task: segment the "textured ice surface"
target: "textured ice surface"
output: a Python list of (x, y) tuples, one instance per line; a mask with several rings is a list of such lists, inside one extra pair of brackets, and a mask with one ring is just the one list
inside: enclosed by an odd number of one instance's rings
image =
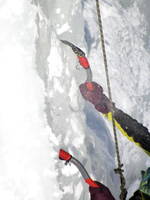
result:
[[(95, 110), (92, 105), (82, 99), (78, 87), (85, 79), (85, 72), (80, 67), (76, 58), (71, 49), (60, 42), (59, 39), (65, 39), (75, 44), (86, 52), (93, 72), (93, 79), (102, 85), (107, 95), (107, 89), (98, 29), (95, 2), (90, 0), (60, 0), (42, 0), (26, 1), (9, 0), (0, 2), (0, 27), (1, 31), (0, 44), (0, 89), (1, 93), (0, 100), (0, 198), (4, 200), (46, 200), (50, 199), (59, 200), (85, 200), (89, 199), (88, 187), (77, 170), (74, 166), (65, 166), (63, 162), (57, 159), (59, 148), (65, 148), (82, 162), (93, 179), (100, 181), (108, 186), (117, 200), (119, 195), (119, 177), (114, 173), (115, 163), (115, 151), (111, 125)], [(120, 0), (112, 1), (102, 0), (101, 5), (106, 47), (113, 97), (115, 104), (150, 129), (149, 117), (150, 99), (150, 67), (149, 55), (150, 51), (149, 34), (149, 0), (138, 1)], [(121, 158), (124, 166), (129, 196), (137, 189), (140, 181), (140, 172), (150, 165), (150, 160), (144, 152), (126, 139), (118, 132)]]

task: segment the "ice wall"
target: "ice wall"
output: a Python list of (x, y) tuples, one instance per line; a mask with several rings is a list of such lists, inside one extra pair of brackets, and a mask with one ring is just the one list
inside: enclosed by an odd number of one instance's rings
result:
[[(67, 150), (80, 160), (93, 178), (107, 185), (118, 200), (119, 192), (119, 177), (114, 173), (115, 163), (115, 154), (112, 129), (109, 123), (98, 113), (94, 110), (93, 106), (82, 99), (78, 87), (85, 79), (85, 74), (78, 64), (76, 57), (70, 48), (62, 44), (58, 39), (65, 39), (72, 42), (84, 50), (91, 65), (94, 80), (102, 85), (107, 95), (107, 90), (100, 44), (98, 34), (97, 20), (95, 6), (95, 1), (87, 0), (56, 0), (10, 1), (0, 1), (0, 22), (1, 26), (0, 51), (1, 58), (0, 77), (0, 87), (1, 91), (0, 106), (0, 191), (0, 197), (4, 200), (16, 199), (34, 200), (63, 199), (85, 200), (89, 199), (88, 187), (84, 182), (77, 169), (73, 166), (66, 166), (58, 158), (59, 147)], [(109, 1), (103, 0), (101, 4), (106, 46), (113, 96), (116, 105), (137, 119), (149, 128), (149, 102), (150, 98), (149, 89), (150, 82), (149, 55), (149, 15), (147, 10), (148, 0), (140, 1)], [(118, 136), (120, 143), (120, 150), (127, 180), (127, 187), (130, 196), (138, 187), (140, 180), (140, 171), (149, 166), (150, 161), (145, 153), (128, 141), (118, 132)]]
[[(76, 68), (77, 62), (76, 58), (70, 49), (65, 47), (59, 40), (59, 38), (71, 41), (86, 50), (83, 44), (84, 42), (84, 20), (82, 11), (83, 6), (81, 1), (70, 2), (70, 1), (64, 2), (56, 1), (50, 3), (51, 7), (46, 7), (47, 4), (39, 2), (38, 6), (40, 6), (41, 10), (37, 17), (38, 21), (37, 21), (39, 36), (36, 43), (38, 51), (37, 58), (38, 73), (45, 82), (47, 94), (46, 95), (46, 110), (48, 123), (52, 128), (53, 132), (59, 139), (58, 145), (54, 145), (54, 149), (58, 151), (60, 147), (67, 150), (77, 157), (85, 164), (92, 176), (98, 180), (100, 178), (112, 188), (113, 188), (113, 179), (115, 179), (113, 172), (114, 162), (113, 158), (114, 156), (114, 152), (112, 144), (112, 140), (108, 131), (102, 123), (105, 123), (95, 111), (92, 106), (87, 104), (85, 109), (84, 106), (84, 102), (79, 93), (78, 86), (84, 81), (85, 77), (84, 71)], [(58, 181), (60, 185), (60, 188), (63, 192), (63, 199), (68, 199), (72, 198), (77, 199), (85, 199), (89, 198), (88, 189), (87, 185), (83, 181), (77, 170), (73, 166), (66, 168), (59, 160), (56, 167), (59, 172)], [(106, 175), (109, 168), (110, 181)], [(106, 169), (107, 157), (111, 160), (108, 164)], [(45, 49), (49, 49), (49, 53), (45, 53)], [(47, 14), (47, 8), (49, 8), (49, 14)], [(47, 56), (47, 62), (45, 62), (45, 56)], [(70, 168), (70, 174), (66, 173)], [(88, 121), (89, 127), (85, 126)], [(44, 42), (43, 36), (44, 37), (47, 42)], [(97, 147), (98, 152), (94, 152)], [(104, 162), (104, 166), (100, 164)], [(115, 181), (119, 181), (117, 177)], [(99, 132), (103, 132), (100, 135)], [(100, 149), (99, 147), (104, 147)]]
[[(84, 71), (76, 69), (77, 62), (75, 57), (69, 48), (59, 43), (59, 38), (69, 40), (81, 48), (86, 52), (92, 67), (95, 80), (103, 86), (107, 94), (103, 63), (98, 35), (97, 19), (95, 7), (95, 1), (88, 1), (76, 1), (72, 2), (68, 1), (42, 2), (39, 3), (43, 15), (40, 21), (41, 26), (45, 19), (47, 32), (52, 40), (46, 46), (50, 44), (50, 51), (47, 55), (48, 61), (45, 65), (48, 65), (47, 77), (44, 82), (47, 83), (47, 109), (50, 108), (50, 112), (47, 110), (48, 121), (53, 130), (56, 135), (63, 138), (65, 142), (58, 145), (68, 149), (82, 161), (82, 156), (87, 158), (86, 162), (86, 166), (91, 173), (99, 180), (109, 186), (114, 194), (118, 195), (118, 189), (112, 187), (118, 181), (113, 172), (114, 162), (114, 148), (110, 136), (103, 120), (94, 110), (92, 106), (82, 100), (78, 90), (78, 85), (84, 81)], [(117, 106), (121, 108), (143, 123), (148, 126), (147, 117), (149, 116), (147, 112), (149, 105), (149, 67), (148, 52), (145, 47), (145, 43), (147, 34), (147, 23), (146, 14), (143, 14), (143, 6), (140, 2), (106, 1), (101, 1), (107, 56), (108, 56), (108, 63), (110, 67), (110, 75), (112, 86), (113, 98)], [(125, 165), (125, 174), (127, 178), (127, 187), (129, 190), (129, 195), (137, 188), (140, 180), (140, 169), (145, 169), (148, 164), (146, 163), (148, 159), (144, 153), (120, 135), (119, 138), (121, 147), (120, 147), (122, 158)], [(63, 184), (62, 188), (69, 184), (64, 181), (66, 173), (60, 177), (59, 184), (63, 179)], [(72, 138), (76, 139), (76, 135), (80, 140), (80, 149)], [(74, 185), (75, 178), (71, 177), (67, 179)], [(69, 193), (64, 193), (65, 198), (70, 198)], [(40, 52), (44, 51), (45, 46), (40, 46)], [(84, 186), (84, 197), (87, 198), (86, 193), (87, 191)], [(42, 36), (37, 39), (38, 42), (42, 40)], [(74, 131), (72, 126), (79, 127)], [(39, 65), (38, 71), (43, 73)], [(42, 26), (38, 30), (43, 31)], [(94, 167), (100, 163), (100, 167)], [(96, 146), (97, 141), (101, 143)], [(78, 153), (83, 151), (79, 157)], [(110, 180), (108, 174), (112, 175)], [(80, 132), (78, 136), (75, 132)], [(139, 167), (136, 170), (135, 165)], [(70, 134), (66, 134), (69, 130)], [(77, 192), (73, 191), (74, 195)], [(74, 118), (72, 121), (72, 114)], [(76, 179), (80, 182), (82, 180)], [(70, 141), (70, 135), (72, 136)], [(95, 164), (95, 158), (97, 161)]]
[(47, 123), (44, 111), (45, 107), (45, 88), (43, 82), (37, 73), (35, 59), (36, 61), (36, 49), (35, 42), (37, 35), (37, 27), (35, 22), (37, 10), (36, 6), (27, 1), (0, 1), (0, 27), (1, 31), (0, 44), (0, 92), (1, 90), (0, 99), (0, 199), (7, 200), (35, 199), (39, 200), (46, 199), (60, 199), (59, 193), (57, 187), (57, 183), (56, 179), (57, 173), (54, 164), (55, 153), (48, 139), (51, 134), (51, 130)]

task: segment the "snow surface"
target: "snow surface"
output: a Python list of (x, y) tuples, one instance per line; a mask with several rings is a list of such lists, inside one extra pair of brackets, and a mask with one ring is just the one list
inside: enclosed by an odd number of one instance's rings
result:
[[(119, 200), (119, 179), (113, 170), (116, 166), (114, 142), (111, 125), (99, 113), (95, 111), (92, 105), (82, 99), (78, 87), (85, 79), (85, 72), (80, 67), (75, 56), (70, 48), (61, 43), (58, 39), (65, 39), (77, 45), (85, 51), (91, 65), (94, 80), (102, 85), (107, 95), (107, 88), (101, 50), (95, 5), (95, 1), (87, 0), (38, 0), (29, 1), (23, 0), (0, 0), (0, 23), (1, 27), (0, 48), (0, 89), (1, 93), (0, 106), (0, 199), (7, 200), (46, 200), (50, 199), (61, 200), (90, 200), (88, 188), (77, 169), (72, 165), (65, 166), (58, 158), (58, 150), (63, 148), (71, 153), (82, 162), (93, 179), (100, 181), (109, 187), (115, 197)], [(149, 115), (150, 101), (150, 64), (149, 57), (150, 51), (149, 24), (149, 0), (138, 1), (120, 0), (113, 1), (101, 0), (102, 15), (103, 21), (108, 62), (114, 101), (116, 105), (145, 125), (150, 129)], [(150, 158), (140, 149), (126, 139), (118, 132), (121, 158), (124, 166), (128, 192), (128, 199), (138, 187), (141, 178), (140, 171), (150, 166)]]

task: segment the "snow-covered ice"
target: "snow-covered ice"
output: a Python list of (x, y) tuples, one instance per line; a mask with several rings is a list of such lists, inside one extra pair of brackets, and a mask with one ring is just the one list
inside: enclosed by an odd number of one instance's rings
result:
[[(71, 200), (86, 200), (90, 199), (87, 185), (83, 180), (78, 170), (72, 165), (66, 165), (58, 159), (58, 150), (63, 148), (76, 157), (82, 162), (93, 179), (101, 182), (108, 186), (117, 200), (119, 195), (119, 177), (113, 172), (116, 166), (114, 141), (111, 124), (104, 119), (102, 115), (97, 112), (90, 103), (84, 101), (80, 94), (78, 86), (85, 81), (85, 72), (80, 67), (75, 56), (70, 48), (61, 43), (59, 39), (64, 39), (70, 41), (85, 51), (91, 65), (94, 80), (103, 86), (107, 95), (107, 89), (98, 29), (95, 2), (90, 0), (44, 0), (22, 1), (0, 0), (0, 28), (1, 32), (0, 43), (0, 140), (0, 199), (7, 200)], [(101, 0), (101, 5), (108, 63), (114, 102), (119, 107), (142, 123), (150, 129), (149, 117), (150, 97), (150, 64), (149, 57), (150, 51), (149, 22), (149, 0), (138, 1), (121, 0), (111, 1)], [(141, 176), (139, 172), (150, 166), (150, 158), (140, 149), (126, 139), (118, 131), (121, 158), (124, 166), (128, 192), (128, 199), (139, 186)]]

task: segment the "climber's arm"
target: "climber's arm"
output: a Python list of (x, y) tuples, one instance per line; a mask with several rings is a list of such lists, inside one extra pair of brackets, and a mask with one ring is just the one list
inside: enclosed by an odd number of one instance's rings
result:
[[(143, 125), (121, 110), (117, 108), (115, 108), (113, 112), (113, 115), (115, 120), (115, 124), (118, 129), (131, 141), (136, 143), (137, 145), (141, 147), (150, 155), (150, 134), (147, 128), (143, 126)], [(109, 119), (111, 119), (111, 113), (106, 114), (106, 116)]]

